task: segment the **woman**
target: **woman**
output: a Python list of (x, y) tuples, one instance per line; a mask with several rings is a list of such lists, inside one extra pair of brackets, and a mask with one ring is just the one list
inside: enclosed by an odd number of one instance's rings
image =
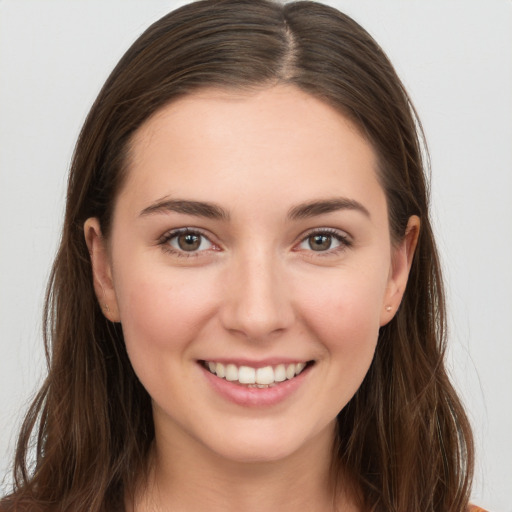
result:
[[(149, 28), (125, 54), (98, 96), (80, 135), (71, 169), (63, 238), (51, 279), (46, 310), (51, 361), (49, 377), (30, 410), (21, 433), (16, 460), (16, 490), (4, 501), (7, 510), (201, 510), (208, 509), (381, 510), (467, 510), (473, 462), (471, 430), (443, 367), (445, 315), (441, 276), (428, 216), (428, 203), (417, 120), (408, 97), (388, 60), (368, 34), (351, 19), (330, 8), (307, 2), (282, 5), (261, 1), (196, 2), (166, 16)], [(32, 432), (38, 439), (37, 459), (31, 472), (25, 464)]]

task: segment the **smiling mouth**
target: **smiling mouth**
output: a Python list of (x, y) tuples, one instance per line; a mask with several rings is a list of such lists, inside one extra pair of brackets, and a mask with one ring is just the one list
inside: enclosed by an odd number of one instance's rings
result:
[(258, 368), (244, 365), (239, 366), (231, 363), (227, 364), (211, 361), (201, 361), (202, 366), (211, 373), (222, 379), (238, 384), (255, 388), (268, 388), (273, 387), (282, 382), (293, 379), (304, 371), (304, 369), (314, 364), (314, 361), (300, 362), (297, 363), (270, 365)]

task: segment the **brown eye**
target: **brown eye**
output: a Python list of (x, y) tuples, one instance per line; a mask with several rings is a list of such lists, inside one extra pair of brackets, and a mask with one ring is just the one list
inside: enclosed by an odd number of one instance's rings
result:
[(187, 231), (185, 232), (177, 233), (169, 237), (166, 242), (174, 249), (178, 252), (187, 252), (187, 253), (204, 251), (212, 248), (212, 244), (207, 237), (198, 232)]
[(315, 234), (307, 238), (308, 242), (309, 248), (315, 251), (325, 251), (331, 248), (332, 242), (332, 236), (325, 234)]
[(352, 246), (352, 242), (345, 232), (336, 229), (328, 228), (321, 228), (306, 235), (297, 246), (298, 249), (305, 251), (310, 251), (318, 253), (334, 254), (339, 252)]
[(177, 242), (180, 249), (186, 251), (193, 251), (198, 249), (200, 245), (201, 241), (200, 237), (194, 234), (184, 234), (177, 237)]

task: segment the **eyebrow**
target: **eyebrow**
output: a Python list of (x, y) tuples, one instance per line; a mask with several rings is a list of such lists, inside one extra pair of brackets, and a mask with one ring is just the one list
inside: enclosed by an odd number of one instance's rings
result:
[(219, 206), (212, 203), (197, 201), (174, 199), (160, 199), (140, 212), (140, 216), (150, 215), (159, 213), (174, 212), (218, 220), (229, 220), (229, 213)]
[(340, 210), (355, 210), (365, 215), (366, 217), (371, 218), (371, 216), (367, 208), (357, 201), (351, 199), (339, 197), (322, 200), (318, 200), (297, 205), (288, 211), (288, 217), (292, 220), (297, 220), (316, 216)]
[[(140, 216), (145, 216), (149, 215), (169, 212), (173, 212), (185, 214), (217, 220), (230, 220), (230, 215), (226, 210), (216, 204), (207, 202), (164, 198), (157, 201), (141, 211)], [(330, 199), (317, 200), (300, 204), (290, 209), (287, 216), (291, 220), (298, 220), (308, 218), (341, 210), (353, 210), (358, 211), (370, 219), (370, 212), (360, 202), (347, 198), (328, 198)]]

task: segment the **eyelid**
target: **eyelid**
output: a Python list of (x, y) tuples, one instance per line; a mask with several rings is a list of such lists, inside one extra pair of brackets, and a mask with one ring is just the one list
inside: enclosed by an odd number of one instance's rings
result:
[[(206, 233), (201, 228), (186, 226), (187, 227), (174, 228), (167, 231), (158, 238), (157, 243), (165, 251), (180, 257), (196, 257), (210, 251), (218, 251), (222, 250), (217, 243), (212, 240), (212, 236)], [(338, 253), (350, 248), (353, 244), (352, 238), (349, 234), (342, 230), (330, 227), (318, 227), (307, 230), (299, 236), (293, 247), (293, 251), (303, 251), (306, 253), (314, 253), (315, 256), (326, 256)], [(206, 249), (190, 251), (181, 250), (170, 245), (168, 242), (174, 238), (183, 234), (193, 234), (198, 235), (206, 239), (212, 246)], [(309, 237), (322, 234), (327, 235), (336, 239), (341, 244), (334, 248), (330, 248), (324, 251), (315, 251), (312, 249), (306, 250), (299, 247)]]
[[(346, 232), (339, 229), (328, 227), (316, 227), (318, 228), (313, 228), (301, 234), (298, 240), (294, 245), (294, 250), (303, 250), (308, 253), (313, 253), (317, 256), (325, 256), (344, 251), (345, 250), (353, 245), (352, 237)], [(324, 251), (315, 251), (312, 249), (307, 250), (301, 249), (298, 247), (310, 237), (316, 235), (321, 235), (323, 234), (331, 236), (341, 243), (338, 247)]]
[[(213, 250), (220, 250), (219, 246), (211, 239), (212, 237), (207, 234), (200, 228), (185, 226), (187, 227), (176, 228), (168, 230), (161, 236), (157, 239), (157, 244), (161, 246), (164, 251), (180, 257), (196, 257), (206, 252)], [(169, 241), (176, 237), (184, 234), (194, 234), (200, 236), (208, 241), (212, 245), (209, 248), (200, 250), (190, 251), (181, 250), (170, 245)]]

